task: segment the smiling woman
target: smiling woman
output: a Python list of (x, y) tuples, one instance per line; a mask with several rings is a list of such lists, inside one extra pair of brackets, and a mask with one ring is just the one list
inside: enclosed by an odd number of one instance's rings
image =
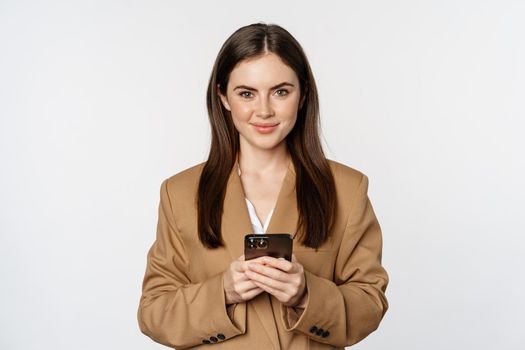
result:
[[(157, 237), (149, 251), (138, 313), (140, 330), (157, 342), (177, 349), (206, 347), (213, 342), (216, 349), (340, 349), (358, 342), (376, 329), (388, 308), (385, 292), (389, 281), (387, 273), (381, 264), (382, 233), (368, 196), (368, 177), (357, 170), (325, 157), (319, 138), (319, 107), (316, 84), (307, 59), (300, 45), (290, 33), (280, 26), (258, 23), (239, 28), (224, 43), (214, 64), (207, 91), (207, 104), (212, 133), (210, 152), (207, 161), (188, 168), (164, 180), (161, 185)], [(271, 233), (288, 233), (294, 238), (292, 260), (264, 256), (245, 261), (243, 253), (244, 234)]]
[[(220, 91), (220, 83), (218, 92), (224, 106), (231, 114), (233, 122), (240, 136), (240, 149), (245, 152), (254, 153), (258, 149), (265, 150), (279, 147), (284, 149), (275, 152), (285, 152), (286, 145), (283, 141), (292, 129), (296, 122), (300, 96), (299, 81), (294, 71), (275, 54), (269, 52), (258, 57), (242, 61), (231, 73), (225, 97)], [(261, 138), (259, 134), (269, 135)], [(284, 81), (275, 85), (278, 81)]]

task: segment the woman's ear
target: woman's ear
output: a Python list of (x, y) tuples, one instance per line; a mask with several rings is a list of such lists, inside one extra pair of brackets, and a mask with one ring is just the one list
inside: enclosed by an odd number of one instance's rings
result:
[(229, 111), (231, 111), (230, 105), (229, 105), (227, 97), (221, 94), (220, 89), (220, 84), (217, 84), (217, 93), (224, 107)]

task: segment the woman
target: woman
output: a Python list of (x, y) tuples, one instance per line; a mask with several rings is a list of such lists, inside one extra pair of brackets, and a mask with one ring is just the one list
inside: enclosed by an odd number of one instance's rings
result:
[[(258, 23), (240, 28), (227, 39), (217, 57), (207, 89), (207, 105), (212, 131), (212, 141), (208, 160), (176, 174), (162, 182), (156, 240), (149, 251), (138, 315), (140, 330), (157, 342), (177, 349), (206, 347), (213, 343), (215, 349), (341, 349), (361, 340), (377, 328), (388, 307), (385, 292), (389, 278), (381, 263), (382, 239), (379, 225), (367, 195), (368, 178), (357, 170), (325, 158), (319, 138), (319, 109), (316, 85), (306, 57), (299, 43), (284, 29), (278, 26)], [(245, 261), (243, 253), (244, 234), (253, 233), (289, 233), (294, 236), (292, 261), (267, 256)]]

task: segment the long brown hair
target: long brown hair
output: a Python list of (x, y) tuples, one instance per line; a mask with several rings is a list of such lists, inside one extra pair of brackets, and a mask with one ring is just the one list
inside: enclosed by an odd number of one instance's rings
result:
[(218, 84), (221, 93), (225, 96), (230, 73), (239, 61), (263, 55), (269, 52), (276, 54), (295, 72), (300, 82), (301, 98), (306, 98), (298, 112), (296, 123), (286, 138), (286, 144), (296, 172), (296, 191), (298, 210), (298, 231), (302, 244), (315, 249), (327, 240), (334, 219), (336, 206), (335, 184), (328, 161), (325, 157), (319, 137), (319, 105), (317, 89), (311, 69), (303, 49), (293, 36), (283, 28), (274, 24), (255, 23), (237, 29), (225, 42), (218, 53), (208, 84), (206, 100), (211, 129), (211, 146), (208, 158), (201, 173), (197, 197), (199, 239), (207, 248), (216, 248), (224, 245), (221, 233), (221, 222), (226, 186), (239, 150), (239, 134), (234, 126), (230, 112), (222, 105), (217, 89)]

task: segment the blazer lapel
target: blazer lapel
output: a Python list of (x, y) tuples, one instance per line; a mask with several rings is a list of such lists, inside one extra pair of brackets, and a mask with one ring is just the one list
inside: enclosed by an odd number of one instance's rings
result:
[(223, 239), (232, 259), (237, 260), (244, 252), (244, 236), (252, 232), (252, 228), (248, 210), (246, 204), (244, 191), (235, 165), (231, 172), (228, 180), (223, 207), (222, 224), (221, 230)]
[[(253, 232), (241, 180), (237, 172), (237, 165), (235, 165), (231, 171), (227, 186), (223, 208), (222, 225), (222, 236), (228, 250), (233, 260), (238, 259), (244, 252), (244, 235)], [(298, 216), (295, 189), (295, 170), (292, 162), (290, 162), (278, 196), (278, 198), (267, 231), (269, 233), (289, 233), (294, 236), (296, 229)], [(275, 322), (277, 322), (272, 310), (271, 300), (272, 296), (265, 291), (247, 303), (252, 304), (272, 342), (276, 350), (281, 348)], [(274, 303), (278, 302), (275, 298)]]
[(267, 231), (267, 233), (289, 233), (294, 237), (297, 227), (298, 213), (297, 208), (295, 184), (295, 170), (292, 162), (290, 162), (281, 188), (278, 197), (275, 208), (270, 221)]

